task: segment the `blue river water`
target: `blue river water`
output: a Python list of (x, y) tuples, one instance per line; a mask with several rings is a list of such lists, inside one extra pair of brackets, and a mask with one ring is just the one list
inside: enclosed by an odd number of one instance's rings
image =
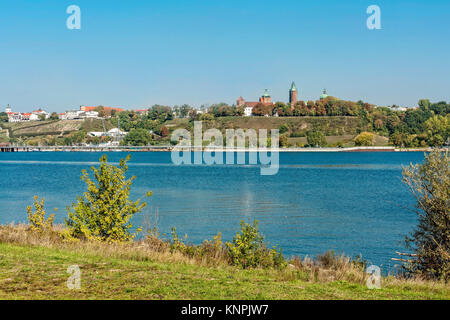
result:
[[(146, 209), (134, 218), (135, 225), (157, 224), (160, 231), (169, 238), (171, 227), (176, 227), (179, 236), (188, 235), (188, 241), (198, 243), (222, 231), (224, 240), (230, 240), (239, 229), (240, 220), (251, 221), (257, 219), (268, 243), (282, 248), (285, 255), (314, 256), (329, 250), (352, 256), (361, 254), (368, 261), (390, 271), (394, 265), (390, 259), (396, 256), (394, 251), (404, 249), (403, 238), (413, 230), (417, 222), (414, 207), (414, 199), (401, 180), (402, 166), (423, 161), (425, 154), (418, 152), (298, 153), (280, 153), (280, 171), (274, 176), (262, 176), (258, 165), (172, 165), (170, 152), (137, 152), (132, 154), (128, 173), (137, 177), (132, 188), (132, 199), (143, 197), (148, 190), (154, 191)], [(45, 198), (47, 212), (52, 213), (55, 207), (59, 209), (56, 213), (56, 223), (63, 223), (67, 208), (86, 188), (80, 179), (81, 171), (97, 164), (101, 153), (67, 152), (32, 152), (28, 153), (0, 153), (0, 224), (26, 222), (26, 206), (32, 203), (34, 194)], [(108, 152), (109, 161), (117, 163), (126, 153)]]

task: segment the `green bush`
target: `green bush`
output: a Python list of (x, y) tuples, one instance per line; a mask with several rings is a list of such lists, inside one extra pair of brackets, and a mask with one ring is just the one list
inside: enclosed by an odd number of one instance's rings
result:
[(283, 134), (289, 131), (289, 127), (285, 124), (282, 124), (279, 128), (279, 133), (282, 134)]
[(309, 146), (314, 147), (322, 147), (326, 146), (327, 142), (324, 134), (320, 131), (308, 131), (307, 134), (307, 141)]
[(201, 245), (195, 245), (190, 243), (186, 243), (187, 236), (184, 237), (184, 240), (180, 239), (176, 231), (176, 227), (172, 227), (172, 241), (170, 244), (170, 252), (179, 252), (191, 258), (195, 258), (198, 260), (217, 263), (223, 261), (229, 262), (228, 254), (223, 245), (221, 233), (218, 233), (212, 240), (205, 240)]
[(403, 181), (410, 189), (417, 201), (416, 205), (418, 218), (418, 225), (410, 237), (406, 238), (407, 248), (414, 250), (415, 256), (405, 267), (408, 274), (417, 275), (430, 279), (442, 279), (446, 281), (450, 281), (450, 212), (449, 208), (450, 200), (450, 183), (449, 160), (448, 153), (436, 150), (427, 155), (423, 164), (412, 165), (403, 169)]
[(226, 245), (231, 261), (232, 266), (233, 265), (239, 266), (245, 269), (259, 267), (266, 268), (270, 267), (281, 268), (287, 265), (281, 251), (281, 248), (279, 252), (275, 247), (268, 249), (264, 242), (264, 237), (259, 233), (256, 219), (252, 225), (241, 221), (241, 231), (236, 233), (236, 235), (231, 243), (227, 241)]
[[(147, 205), (139, 200), (134, 202), (129, 199), (131, 185), (135, 178), (134, 176), (127, 180), (125, 175), (128, 168), (127, 163), (131, 156), (121, 160), (118, 167), (107, 163), (107, 156), (103, 155), (100, 159), (100, 166), (98, 169), (94, 167), (91, 168), (96, 183), (92, 180), (86, 170), (83, 170), (81, 180), (85, 182), (87, 186), (87, 190), (83, 195), (77, 198), (77, 203), (72, 204), (68, 209), (68, 217), (65, 221), (67, 228), (65, 236), (70, 239), (83, 239), (113, 242), (129, 241), (135, 238), (135, 233), (133, 234), (129, 231), (133, 226), (130, 221), (134, 214), (139, 212)], [(148, 191), (147, 196), (152, 194)], [(136, 232), (141, 231), (138, 228)]]

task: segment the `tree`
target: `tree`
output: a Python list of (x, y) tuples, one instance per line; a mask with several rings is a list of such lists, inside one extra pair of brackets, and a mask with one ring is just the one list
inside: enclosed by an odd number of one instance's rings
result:
[(8, 114), (5, 112), (0, 112), (0, 122), (8, 122)]
[[(133, 202), (129, 198), (131, 186), (135, 178), (126, 179), (126, 173), (128, 169), (127, 163), (130, 158), (129, 154), (126, 159), (121, 159), (118, 167), (107, 163), (107, 156), (103, 155), (100, 159), (100, 168), (91, 167), (94, 179), (93, 181), (85, 169), (82, 172), (81, 180), (85, 182), (88, 190), (81, 196), (77, 197), (77, 202), (72, 204), (68, 209), (68, 217), (65, 221), (67, 230), (65, 235), (70, 239), (82, 239), (111, 242), (118, 242), (129, 241), (135, 238), (136, 234), (141, 229), (137, 229), (134, 234), (129, 231), (133, 226), (130, 220), (134, 215), (142, 210), (147, 204), (138, 200)], [(152, 192), (147, 192), (146, 196), (150, 197)]]
[(289, 127), (285, 124), (282, 124), (279, 128), (279, 133), (282, 134), (283, 134), (289, 131)]
[(306, 135), (307, 137), (307, 141), (309, 146), (314, 147), (323, 147), (327, 144), (325, 136), (321, 131), (308, 131)]
[(103, 118), (106, 116), (106, 112), (104, 106), (98, 106), (93, 110), (97, 112), (98, 112), (98, 117)]
[(72, 143), (79, 144), (81, 144), (85, 140), (87, 135), (86, 131), (83, 130), (79, 130), (72, 134), (71, 140), (72, 138)]
[(414, 250), (417, 256), (408, 264), (405, 267), (408, 273), (431, 279), (443, 279), (447, 281), (450, 279), (450, 179), (448, 152), (443, 153), (436, 150), (427, 155), (423, 164), (411, 165), (403, 170), (403, 182), (409, 187), (417, 202), (416, 206), (419, 223), (416, 229), (411, 236), (406, 238), (407, 247)]
[(167, 137), (169, 135), (169, 131), (167, 127), (166, 126), (162, 126), (159, 132), (162, 137)]
[(429, 145), (438, 147), (443, 145), (448, 138), (450, 134), (450, 125), (449, 121), (450, 117), (449, 115), (445, 116), (434, 116), (430, 118), (426, 121), (424, 125), (426, 132)]
[(257, 116), (261, 116), (272, 115), (273, 105), (269, 105), (261, 103), (258, 103), (252, 110), (253, 115)]
[(283, 134), (279, 136), (279, 146), (282, 147), (288, 147), (289, 143), (288, 140), (288, 136), (285, 134)]
[(132, 129), (125, 137), (122, 141), (122, 145), (141, 146), (145, 146), (149, 144), (152, 139), (152, 137), (149, 131), (144, 129), (139, 128), (137, 129)]
[(180, 117), (182, 118), (186, 118), (189, 112), (189, 110), (193, 109), (191, 108), (192, 107), (186, 104), (183, 104), (180, 108)]
[(373, 146), (374, 142), (374, 134), (369, 132), (361, 132), (355, 139), (355, 145), (360, 146)]
[(57, 113), (56, 112), (52, 112), (52, 113), (49, 118), (51, 120), (59, 120), (59, 117)]

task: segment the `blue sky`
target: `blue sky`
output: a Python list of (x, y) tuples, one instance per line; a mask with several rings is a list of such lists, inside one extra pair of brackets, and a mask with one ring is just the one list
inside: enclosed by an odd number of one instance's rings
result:
[[(302, 100), (317, 99), (324, 87), (329, 94), (348, 100), (362, 100), (381, 105), (415, 106), (420, 98), (428, 98), (434, 101), (450, 100), (450, 0), (411, 1), (317, 0), (280, 0), (276, 1), (250, 0), (202, 1), (76, 0), (1, 0), (0, 5), (0, 108), (10, 103), (14, 110), (25, 111), (38, 107), (60, 112), (83, 105), (122, 106), (136, 108), (158, 104), (172, 105), (186, 103), (196, 106), (224, 101), (231, 104), (241, 95), (249, 101), (256, 100), (267, 87), (275, 101), (287, 101), (291, 81), (295, 80)], [(82, 30), (67, 30), (66, 25), (66, 7), (76, 3), (81, 9)], [(366, 26), (366, 8), (373, 3), (381, 8), (382, 30), (368, 30)]]

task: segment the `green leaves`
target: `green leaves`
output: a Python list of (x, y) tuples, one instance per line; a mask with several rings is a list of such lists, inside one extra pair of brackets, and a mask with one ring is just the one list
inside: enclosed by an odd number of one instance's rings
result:
[(403, 180), (410, 188), (417, 201), (417, 211), (419, 223), (416, 229), (412, 235), (406, 239), (408, 247), (414, 250), (417, 256), (406, 267), (408, 273), (434, 279), (443, 279), (447, 281), (450, 279), (450, 179), (448, 154), (436, 150), (427, 155), (424, 163), (420, 165), (411, 165), (403, 170)]
[(280, 268), (285, 266), (286, 263), (282, 254), (281, 250), (279, 251), (274, 247), (270, 249), (266, 247), (263, 236), (258, 232), (258, 223), (255, 219), (253, 226), (241, 220), (241, 231), (236, 233), (236, 235), (231, 243), (228, 242), (225, 244), (231, 259), (231, 264), (239, 266), (245, 269), (245, 268), (264, 267), (262, 268), (273, 267)]
[[(146, 203), (139, 200), (133, 202), (129, 199), (130, 189), (135, 178), (126, 179), (125, 175), (128, 169), (127, 163), (130, 159), (130, 154), (126, 158), (120, 160), (119, 166), (110, 165), (107, 161), (107, 156), (103, 155), (100, 159), (100, 168), (91, 167), (91, 169), (94, 179), (91, 179), (87, 171), (83, 169), (81, 179), (86, 183), (87, 191), (77, 198), (77, 202), (68, 208), (68, 217), (65, 221), (68, 230), (69, 238), (94, 240), (112, 242), (120, 242), (133, 240), (137, 232), (141, 232), (139, 228), (133, 234), (129, 231), (134, 227), (130, 221), (132, 217), (146, 206)], [(147, 197), (151, 196), (150, 190), (146, 195)]]

